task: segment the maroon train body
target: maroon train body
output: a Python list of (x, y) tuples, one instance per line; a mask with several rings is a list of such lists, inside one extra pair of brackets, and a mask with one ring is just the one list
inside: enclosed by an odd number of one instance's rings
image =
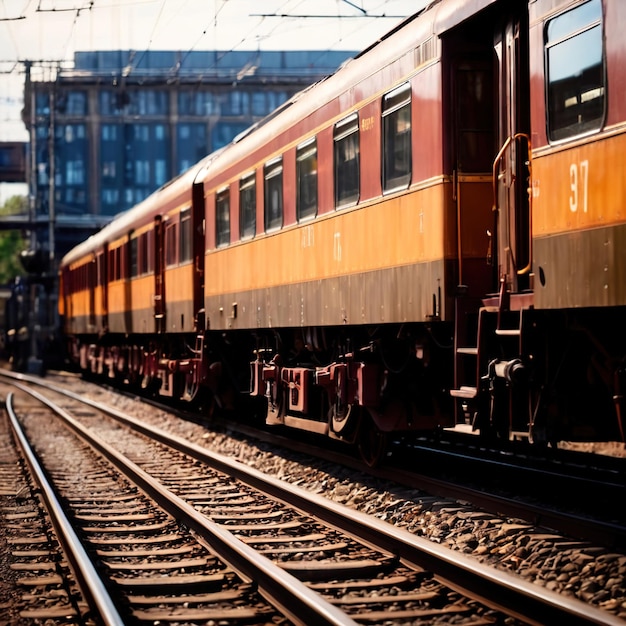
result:
[(358, 443), (364, 458), (373, 464), (381, 457), (388, 434), (444, 428), (496, 437), (554, 441), (565, 438), (623, 438), (626, 280), (626, 189), (623, 175), (626, 146), (625, 52), (621, 31), (626, 24), (626, 7), (616, 0), (441, 0), (408, 20), (328, 78), (302, 92), (262, 122), (155, 193), (68, 254), (62, 261), (60, 307), (71, 357), (85, 370), (118, 378), (162, 394), (192, 401), (202, 396), (205, 406), (233, 408), (243, 396), (252, 400), (266, 420)]

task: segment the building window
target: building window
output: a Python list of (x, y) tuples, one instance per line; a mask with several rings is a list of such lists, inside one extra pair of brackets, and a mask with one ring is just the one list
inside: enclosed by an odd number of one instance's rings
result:
[(140, 185), (148, 185), (150, 182), (150, 162), (147, 160), (135, 160), (135, 169), (134, 182)]
[(102, 201), (104, 205), (108, 205), (113, 208), (111, 211), (107, 210), (103, 210), (103, 214), (111, 214), (112, 212), (116, 212), (116, 208), (119, 203), (119, 189), (102, 189)]
[(67, 93), (64, 105), (64, 113), (71, 116), (83, 116), (87, 114), (87, 96), (85, 92), (79, 91), (71, 91)]
[(101, 128), (101, 137), (103, 142), (113, 142), (117, 141), (118, 135), (118, 124), (103, 124)]
[(265, 231), (273, 230), (282, 226), (283, 222), (283, 170), (282, 157), (277, 159), (266, 164), (264, 168), (264, 223)]
[(211, 149), (214, 151), (228, 144), (238, 135), (247, 129), (249, 125), (244, 123), (218, 122), (214, 126), (211, 133)]
[(50, 114), (50, 98), (48, 93), (42, 93), (40, 92), (36, 94), (35, 102), (36, 114), (38, 116), (46, 116)]
[(181, 211), (180, 216), (180, 264), (190, 261), (192, 258), (192, 233), (191, 212), (189, 208), (188, 208)]
[(405, 188), (410, 184), (411, 174), (411, 93), (410, 84), (406, 83), (384, 96), (383, 101), (383, 137), (382, 146), (383, 152), (382, 156), (383, 168), (383, 191), (391, 191)]
[(131, 115), (168, 115), (168, 93), (164, 90), (142, 89), (128, 92), (127, 103), (127, 113)]
[(80, 159), (75, 161), (67, 161), (66, 165), (65, 184), (68, 185), (84, 185), (85, 181), (85, 173), (84, 162)]
[(252, 93), (252, 115), (257, 116), (261, 116), (265, 115), (269, 112), (266, 97), (266, 93), (262, 91), (256, 91)]
[(154, 164), (155, 176), (155, 184), (157, 188), (162, 186), (166, 183), (168, 179), (167, 164), (164, 159), (156, 159)]
[(296, 207), (298, 221), (302, 220), (315, 216), (317, 212), (317, 152), (316, 139), (313, 138), (297, 148), (296, 155), (296, 167), (297, 189)]
[(237, 116), (249, 115), (250, 107), (249, 100), (251, 99), (247, 91), (233, 90), (230, 93), (226, 110), (222, 110), (222, 115)]
[(181, 173), (205, 157), (209, 152), (207, 126), (203, 123), (180, 123), (177, 128), (177, 145), (178, 173)]
[(545, 32), (546, 42), (545, 60), (547, 67), (546, 71), (548, 110), (548, 134), (550, 140), (556, 141), (598, 130), (602, 126), (605, 110), (605, 78), (602, 21), (602, 0), (592, 0), (548, 21)]
[[(56, 164), (55, 188), (57, 200), (65, 205), (63, 210), (80, 211), (85, 211), (87, 199), (89, 152), (85, 124), (59, 124), (55, 130)], [(47, 151), (38, 156), (38, 166), (40, 161), (47, 164)]]
[(240, 184), (240, 239), (253, 238), (256, 232), (256, 183), (255, 172), (241, 179)]
[(334, 171), (335, 205), (337, 207), (354, 204), (358, 201), (360, 188), (359, 151), (359, 125), (358, 114), (355, 114), (335, 125), (334, 134)]
[(126, 91), (118, 90), (102, 90), (99, 95), (99, 106), (101, 115), (110, 116), (117, 116), (123, 113), (130, 100), (130, 96)]
[(230, 242), (230, 211), (229, 190), (225, 189), (217, 193), (216, 202), (216, 244), (218, 247), (228, 245)]
[(197, 91), (183, 90), (178, 92), (178, 114), (184, 116), (208, 116), (216, 113), (216, 108), (214, 104), (214, 98), (212, 93), (207, 91)]

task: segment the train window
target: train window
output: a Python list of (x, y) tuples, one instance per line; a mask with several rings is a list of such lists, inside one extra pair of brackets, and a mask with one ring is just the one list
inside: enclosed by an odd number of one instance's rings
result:
[(147, 233), (144, 233), (138, 237), (138, 273), (140, 276), (146, 274), (148, 270), (147, 269)]
[(97, 286), (101, 286), (105, 284), (104, 276), (105, 278), (104, 259), (104, 253), (99, 253), (96, 258), (97, 268)]
[(189, 208), (181, 211), (180, 218), (180, 263), (189, 262), (192, 258), (192, 235), (191, 212)]
[(177, 252), (177, 225), (174, 223), (170, 223), (166, 225), (165, 232), (165, 258), (166, 266), (172, 266), (176, 265), (178, 261)]
[(255, 172), (241, 179), (240, 184), (240, 237), (243, 239), (254, 237), (256, 230), (256, 183)]
[(114, 267), (113, 280), (119, 280), (122, 278), (121, 265), (121, 246), (113, 250), (113, 257), (114, 261), (113, 266)]
[(124, 243), (119, 249), (120, 259), (119, 267), (120, 265), (120, 279), (126, 279), (129, 275), (128, 261), (129, 259), (128, 248), (128, 244)]
[(358, 201), (360, 185), (359, 168), (360, 147), (359, 142), (359, 125), (358, 114), (356, 113), (336, 124), (334, 131), (334, 171), (335, 207), (353, 205)]
[(296, 167), (297, 189), (296, 207), (298, 220), (303, 220), (315, 216), (317, 212), (317, 150), (316, 139), (314, 138), (299, 146), (296, 152)]
[(138, 244), (139, 240), (136, 238), (132, 238), (130, 241), (130, 277), (136, 277), (139, 275), (138, 258)]
[(547, 24), (545, 32), (545, 51), (548, 110), (548, 133), (550, 140), (556, 141), (590, 132), (598, 129), (602, 126), (605, 109), (605, 79), (602, 22), (602, 0), (591, 0), (550, 20)]
[(218, 247), (230, 244), (230, 207), (229, 190), (227, 188), (218, 192), (216, 199), (216, 244)]
[(471, 61), (459, 63), (456, 68), (454, 85), (456, 148), (456, 169), (460, 172), (491, 172), (495, 150), (495, 141), (493, 129), (493, 86), (491, 64), (486, 67), (482, 62)]
[(153, 229), (146, 234), (146, 272), (151, 274), (154, 270), (155, 264), (155, 235)]
[(266, 164), (264, 168), (264, 221), (265, 231), (267, 231), (281, 227), (283, 222), (283, 169), (282, 156)]
[(383, 153), (382, 157), (383, 169), (383, 191), (390, 191), (405, 188), (409, 185), (411, 177), (411, 89), (409, 83), (405, 83), (383, 97), (383, 141), (382, 145)]

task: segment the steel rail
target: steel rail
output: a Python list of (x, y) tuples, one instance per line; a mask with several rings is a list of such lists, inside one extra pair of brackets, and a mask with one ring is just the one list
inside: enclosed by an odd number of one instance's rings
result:
[[(264, 474), (239, 462), (201, 447), (182, 438), (141, 422), (116, 409), (82, 397), (68, 390), (55, 391), (104, 412), (147, 436), (189, 455), (252, 486), (283, 500), (359, 538), (414, 564), (438, 572), (437, 578), (449, 586), (471, 594), (486, 605), (538, 625), (549, 623), (566, 623), (571, 626), (594, 624), (612, 626), (624, 626), (624, 622), (615, 616), (576, 599), (528, 582), (509, 573), (478, 562), (474, 559), (432, 542), (385, 522)], [(40, 379), (32, 382), (45, 386)], [(29, 394), (33, 391), (24, 388)]]
[[(468, 500), (475, 505), (495, 514), (521, 518), (537, 526), (543, 526), (582, 540), (591, 541), (618, 551), (626, 545), (626, 527), (618, 522), (603, 520), (588, 514), (572, 514), (544, 504), (533, 504), (512, 496), (489, 493), (478, 488), (460, 484), (455, 484), (448, 480), (436, 478), (427, 474), (411, 472), (397, 467), (384, 465), (367, 469), (369, 475), (450, 499)], [(300, 452), (359, 471), (363, 471), (362, 463), (354, 458), (327, 448), (321, 448), (275, 433), (271, 434), (236, 422), (230, 424), (237, 432), (268, 443), (276, 443), (294, 451)], [(541, 487), (545, 486), (545, 476), (565, 481), (558, 491), (579, 491), (582, 483), (596, 495), (600, 489), (615, 488), (624, 492), (624, 487), (617, 477), (613, 483), (589, 480), (582, 476), (576, 477), (574, 484), (568, 475), (531, 467), (526, 464), (521, 468)], [(456, 452), (435, 450), (439, 456), (492, 466), (498, 473), (502, 469), (510, 471), (511, 467), (507, 463), (489, 458), (461, 454)], [(197, 416), (182, 409), (166, 405), (150, 398), (140, 397), (141, 401), (147, 404), (197, 422)], [(138, 396), (124, 390), (115, 389), (116, 393), (135, 398)], [(38, 378), (29, 379), (33, 383), (48, 385)], [(8, 373), (10, 377), (16, 378), (23, 375)]]
[(49, 482), (37, 458), (28, 441), (16, 415), (13, 405), (13, 393), (9, 393), (6, 402), (6, 408), (10, 423), (16, 440), (28, 465), (29, 469), (39, 488), (47, 510), (59, 540), (71, 564), (81, 590), (92, 608), (96, 609), (103, 624), (110, 626), (124, 626), (124, 621), (119, 614), (107, 590), (82, 545), (56, 496), (53, 488)]
[[(286, 613), (294, 623), (306, 625), (313, 624), (324, 626), (357, 626), (355, 622), (346, 614), (306, 586), (301, 581), (243, 542), (221, 526), (211, 521), (191, 505), (170, 491), (146, 472), (96, 435), (90, 432), (64, 409), (38, 392), (19, 383), (12, 383), (19, 389), (30, 395), (56, 413), (85, 442), (98, 451), (177, 519), (182, 520), (205, 540), (210, 535), (210, 547), (234, 569), (256, 583), (261, 594)], [(102, 406), (70, 393), (73, 398), (103, 412)]]

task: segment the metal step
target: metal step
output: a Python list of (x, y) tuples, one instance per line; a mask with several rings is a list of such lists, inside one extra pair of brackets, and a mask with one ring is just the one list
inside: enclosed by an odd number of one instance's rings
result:
[(460, 347), (456, 349), (457, 354), (474, 355), (478, 355), (478, 347)]
[(450, 395), (454, 397), (466, 399), (474, 399), (477, 395), (477, 388), (472, 386), (462, 386), (458, 389), (450, 389)]

